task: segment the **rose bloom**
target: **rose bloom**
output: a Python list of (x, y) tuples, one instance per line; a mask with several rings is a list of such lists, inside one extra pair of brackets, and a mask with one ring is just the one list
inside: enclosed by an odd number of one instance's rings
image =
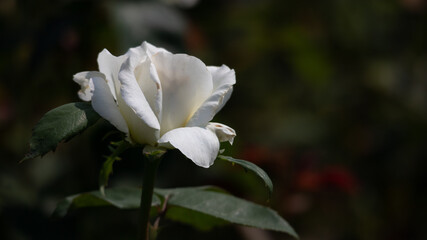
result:
[(108, 50), (104, 49), (98, 56), (99, 71), (80, 72), (74, 75), (74, 79), (81, 87), (78, 94), (83, 101), (90, 101), (94, 110), (127, 136), (127, 140), (133, 143), (180, 150), (185, 156), (201, 167), (208, 167), (212, 165), (219, 152), (220, 142), (229, 141), (231, 145), (236, 134), (232, 128), (219, 123), (210, 122), (214, 116), (224, 105), (230, 97), (235, 83), (235, 71), (224, 65), (220, 67), (207, 66), (198, 58), (184, 54), (173, 54), (162, 48), (158, 48), (144, 41), (141, 46), (130, 48), (126, 54), (117, 57), (112, 55)]

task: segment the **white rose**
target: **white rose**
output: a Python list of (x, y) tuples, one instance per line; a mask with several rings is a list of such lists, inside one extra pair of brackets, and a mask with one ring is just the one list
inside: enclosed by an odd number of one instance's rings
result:
[(236, 134), (233, 129), (223, 124), (210, 122), (214, 116), (224, 105), (228, 100), (232, 92), (235, 81), (235, 72), (224, 65), (220, 67), (207, 66), (198, 58), (184, 54), (173, 54), (164, 49), (155, 47), (145, 41), (141, 46), (129, 49), (127, 53), (118, 57), (114, 56), (105, 49), (98, 56), (99, 72), (94, 71), (77, 73), (74, 77), (74, 81), (81, 85), (81, 89), (78, 93), (80, 98), (85, 101), (92, 101), (93, 109), (118, 129), (126, 134), (129, 141), (141, 144), (179, 149), (185, 156), (201, 167), (208, 167), (212, 165), (219, 152), (220, 141), (229, 141), (231, 145)]

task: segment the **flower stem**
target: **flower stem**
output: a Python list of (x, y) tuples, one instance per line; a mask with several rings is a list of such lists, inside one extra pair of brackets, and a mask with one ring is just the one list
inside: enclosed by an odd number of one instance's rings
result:
[(156, 175), (159, 164), (166, 151), (164, 150), (155, 148), (150, 146), (146, 146), (143, 151), (144, 165), (142, 190), (140, 206), (139, 214), (140, 220), (140, 240), (149, 240), (149, 218), (152, 200), (154, 186), (155, 180)]

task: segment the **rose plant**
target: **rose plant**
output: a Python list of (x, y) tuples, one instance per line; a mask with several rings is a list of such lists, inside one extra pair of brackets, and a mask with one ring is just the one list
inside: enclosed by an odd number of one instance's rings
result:
[[(271, 180), (264, 171), (253, 163), (227, 156), (219, 155), (221, 142), (227, 141), (232, 144), (236, 134), (233, 129), (221, 123), (211, 122), (231, 96), (235, 82), (235, 71), (224, 65), (219, 67), (207, 66), (198, 58), (184, 54), (175, 54), (145, 42), (140, 46), (131, 48), (123, 55), (115, 57), (105, 49), (98, 55), (99, 71), (88, 71), (75, 74), (73, 79), (81, 86), (78, 95), (84, 102), (72, 103), (61, 106), (46, 113), (34, 128), (30, 143), (30, 150), (23, 160), (41, 156), (56, 148), (58, 143), (72, 138), (102, 118), (108, 121), (124, 135), (124, 140), (114, 144), (111, 155), (107, 157), (100, 172), (100, 191), (87, 192), (68, 197), (59, 203), (54, 213), (57, 216), (64, 216), (73, 209), (85, 207), (110, 205), (122, 209), (139, 209), (140, 221), (140, 239), (154, 239), (157, 232), (160, 218), (164, 217), (189, 224), (200, 229), (209, 229), (227, 222), (283, 232), (298, 237), (290, 225), (274, 211), (269, 208), (234, 197), (222, 190), (214, 187), (201, 187), (166, 189), (154, 189), (155, 175), (161, 160), (166, 157), (169, 149), (177, 149), (186, 157), (200, 167), (209, 168), (217, 159), (239, 165), (260, 177), (271, 192), (272, 188)], [(105, 188), (114, 163), (122, 152), (131, 147), (142, 148), (144, 168), (142, 189)], [(156, 221), (151, 225), (150, 212), (154, 209), (158, 214)]]

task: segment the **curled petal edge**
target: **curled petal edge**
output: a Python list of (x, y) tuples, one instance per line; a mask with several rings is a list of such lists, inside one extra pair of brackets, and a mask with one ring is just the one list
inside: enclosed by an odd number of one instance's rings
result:
[(105, 75), (100, 72), (94, 71), (87, 71), (83, 72), (80, 72), (74, 75), (73, 78), (74, 82), (78, 83), (79, 84), (81, 88), (78, 92), (78, 95), (81, 100), (86, 101), (91, 101), (93, 94), (94, 89), (94, 85), (91, 79), (96, 77), (105, 79)]
[(210, 130), (214, 133), (215, 133), (217, 137), (220, 142), (223, 142), (228, 141), (232, 146), (236, 134), (235, 130), (228, 126), (223, 124), (214, 122), (209, 122), (206, 128)]

